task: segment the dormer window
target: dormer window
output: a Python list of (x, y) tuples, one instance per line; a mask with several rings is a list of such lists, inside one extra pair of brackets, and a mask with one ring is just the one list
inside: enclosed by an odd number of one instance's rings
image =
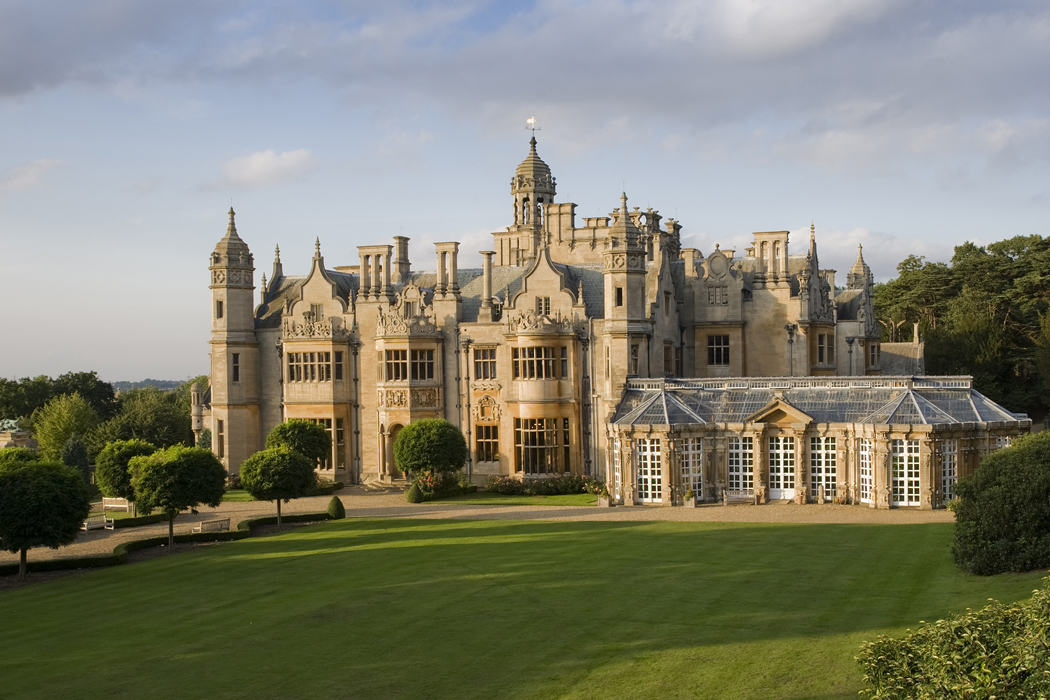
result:
[(536, 297), (536, 311), (537, 315), (549, 316), (551, 311), (551, 302), (550, 297)]

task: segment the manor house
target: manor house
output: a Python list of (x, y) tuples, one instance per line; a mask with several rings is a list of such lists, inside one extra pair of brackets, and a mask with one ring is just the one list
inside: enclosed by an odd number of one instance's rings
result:
[(401, 427), (418, 418), (442, 417), (461, 427), (471, 449), (466, 471), (480, 484), (491, 474), (538, 478), (575, 472), (604, 478), (617, 502), (677, 504), (689, 493), (701, 501), (748, 499), (844, 500), (872, 505), (935, 507), (951, 496), (954, 480), (976, 466), (979, 456), (1029, 429), (1028, 417), (1010, 413), (973, 390), (969, 378), (924, 378), (921, 343), (882, 344), (873, 312), (873, 278), (860, 250), (840, 289), (833, 270), (820, 268), (814, 227), (799, 249), (791, 250), (788, 231), (757, 232), (747, 250), (682, 248), (680, 223), (650, 208), (630, 207), (625, 193), (609, 215), (578, 218), (574, 203), (557, 201), (556, 181), (533, 140), (510, 182), (510, 224), (495, 233), (480, 270), (459, 268), (459, 242), (436, 243), (429, 271), (414, 270), (407, 238), (358, 247), (356, 264), (328, 266), (317, 240), (310, 268), (300, 275), (286, 275), (277, 249), (272, 267), (256, 286), (254, 257), (237, 232), (232, 208), (227, 231), (210, 257), (212, 324), (210, 390), (194, 393), (195, 429), (211, 428), (213, 448), (231, 473), (263, 444), (272, 427), (292, 417), (316, 421), (332, 435), (332, 454), (318, 466), (321, 475), (348, 483), (402, 480), (391, 449)]

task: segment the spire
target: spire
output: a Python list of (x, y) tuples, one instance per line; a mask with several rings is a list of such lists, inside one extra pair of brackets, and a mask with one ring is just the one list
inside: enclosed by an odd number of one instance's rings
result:
[(627, 206), (627, 197), (624, 190), (621, 195), (621, 214), (626, 216), (628, 211)]
[(273, 271), (270, 280), (271, 284), (275, 284), (278, 279), (283, 276), (283, 266), (281, 262), (279, 244), (275, 248), (275, 257), (273, 267)]
[(811, 234), (810, 239), (809, 254), (812, 259), (816, 261), (817, 255), (815, 237), (815, 224), (811, 222)]
[(873, 283), (873, 279), (870, 268), (863, 259), (862, 245), (858, 245), (858, 258), (851, 268), (847, 276), (847, 284), (849, 288), (863, 289), (868, 284)]
[(226, 234), (217, 244), (212, 255), (212, 266), (219, 265), (238, 267), (252, 267), (253, 261), (252, 256), (247, 245), (238, 235), (235, 223), (235, 213), (232, 207), (228, 211), (229, 222)]
[(229, 218), (228, 234), (236, 235), (235, 216), (235, 212), (231, 205), (231, 207), (228, 212)]
[(321, 255), (319, 237), (317, 237), (315, 241), (315, 259), (321, 257)]
[(280, 264), (281, 262), (280, 257), (280, 253), (279, 244), (275, 246), (275, 258), (274, 263), (276, 264)]

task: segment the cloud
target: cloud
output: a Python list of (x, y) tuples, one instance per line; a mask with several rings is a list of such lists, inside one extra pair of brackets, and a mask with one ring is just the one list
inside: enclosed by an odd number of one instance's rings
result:
[(44, 184), (44, 176), (49, 172), (63, 165), (62, 161), (51, 159), (38, 159), (18, 167), (11, 171), (7, 176), (0, 180), (0, 192), (35, 188)]
[(247, 156), (228, 161), (222, 165), (223, 176), (207, 189), (224, 189), (228, 188), (243, 189), (260, 187), (301, 180), (310, 174), (317, 167), (317, 160), (311, 151), (303, 149), (278, 153), (271, 149), (253, 153)]

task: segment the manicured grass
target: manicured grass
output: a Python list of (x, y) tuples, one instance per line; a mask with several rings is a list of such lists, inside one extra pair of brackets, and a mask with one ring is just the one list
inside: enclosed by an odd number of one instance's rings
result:
[(430, 502), (435, 503), (453, 502), (459, 504), (502, 505), (573, 506), (583, 506), (594, 505), (597, 501), (597, 496), (590, 494), (573, 494), (546, 496), (513, 496), (485, 491), (479, 491), (472, 494), (467, 494)]
[(959, 574), (947, 556), (950, 524), (877, 526), (668, 523), (376, 520), (352, 518), (0, 592), (0, 674), (3, 696), (23, 698), (272, 698), (618, 698), (854, 699), (862, 682), (854, 658), (861, 641), (996, 598), (1010, 601), (1026, 597), (1039, 584), (1040, 574), (980, 578)]
[(240, 489), (228, 489), (225, 493), (222, 500), (225, 502), (250, 502), (254, 500), (246, 490)]

